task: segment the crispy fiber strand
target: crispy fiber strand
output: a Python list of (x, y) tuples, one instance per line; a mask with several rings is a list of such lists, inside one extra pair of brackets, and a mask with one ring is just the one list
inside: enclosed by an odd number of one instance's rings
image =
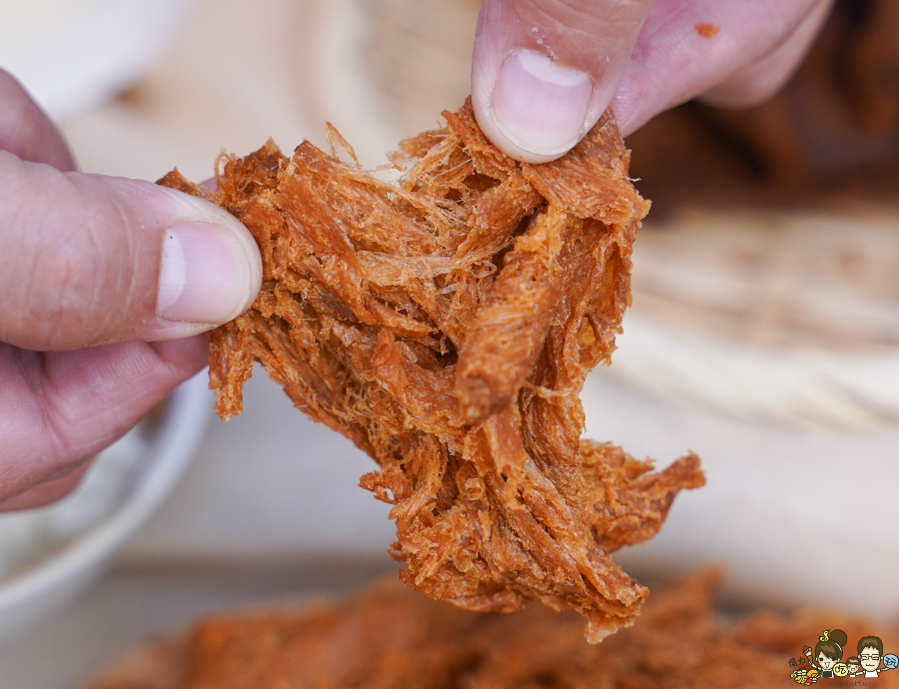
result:
[(554, 609), (573, 607), (588, 619), (588, 638), (596, 642), (632, 620), (647, 592), (607, 556), (615, 548), (649, 539), (659, 528), (678, 490), (703, 484), (696, 456), (686, 456), (660, 474), (616, 447), (580, 440), (584, 419), (578, 395), (587, 372), (610, 355), (628, 297), (631, 242), (648, 207), (627, 178), (628, 154), (609, 113), (568, 156), (543, 166), (518, 164), (494, 148), (479, 131), (468, 104), (456, 113), (445, 112), (448, 128), (403, 143), (405, 154), (417, 160), (398, 187), (388, 184), (305, 143), (288, 159), (271, 143), (244, 159), (228, 158), (211, 197), (173, 171), (160, 182), (189, 193), (207, 196), (246, 223), (260, 245), (264, 263), (264, 288), (250, 311), (211, 334), (210, 375), (218, 413), (225, 419), (242, 411), (241, 389), (257, 359), (304, 413), (347, 436), (376, 460), (381, 470), (362, 477), (361, 484), (392, 505), (398, 533), (391, 555), (404, 563), (401, 580), (426, 595), (477, 611), (511, 611), (520, 608), (522, 596), (539, 599)]
[[(803, 610), (787, 615), (762, 610), (731, 624), (722, 620), (712, 605), (719, 575), (708, 570), (653, 594), (636, 625), (595, 646), (584, 643), (579, 618), (570, 612), (556, 613), (534, 605), (517, 616), (475, 615), (415, 595), (394, 581), (382, 581), (353, 597), (305, 611), (282, 610), (213, 616), (195, 625), (185, 640), (157, 650), (158, 664), (154, 673), (147, 666), (148, 648), (130, 656), (88, 689), (350, 689), (673, 689), (710, 688), (747, 689), (794, 686), (789, 660), (801, 658), (803, 645), (813, 645), (824, 629), (844, 629), (850, 641), (846, 657), (853, 655), (857, 640), (872, 633), (882, 637), (885, 650), (899, 647), (899, 627), (821, 611)], [(899, 688), (899, 672), (885, 672), (873, 684), (884, 689)], [(161, 675), (178, 675), (178, 681), (162, 683), (149, 679)]]

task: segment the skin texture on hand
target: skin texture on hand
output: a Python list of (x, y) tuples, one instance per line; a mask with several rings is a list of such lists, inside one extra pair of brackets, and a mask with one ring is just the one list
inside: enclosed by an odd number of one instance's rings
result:
[(207, 346), (202, 332), (239, 315), (253, 302), (261, 283), (261, 260), (255, 242), (242, 224), (212, 204), (147, 182), (79, 173), (59, 132), (10, 75), (0, 71), (0, 511), (38, 506), (63, 496), (76, 485), (92, 457), (123, 434), (177, 385), (204, 366)]
[(655, 115), (697, 96), (720, 107), (748, 107), (769, 98), (785, 83), (803, 57), (830, 9), (831, 0), (484, 0), (478, 22), (472, 65), (472, 100), (478, 123), (495, 145), (514, 158), (530, 162), (546, 162), (562, 155), (592, 127), (607, 106), (611, 105), (624, 135), (632, 133)]

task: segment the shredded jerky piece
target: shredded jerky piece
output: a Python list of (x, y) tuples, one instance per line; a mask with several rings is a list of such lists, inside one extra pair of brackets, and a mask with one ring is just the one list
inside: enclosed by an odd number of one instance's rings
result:
[(390, 185), (303, 142), (289, 159), (271, 142), (248, 158), (228, 158), (213, 196), (171, 172), (160, 183), (211, 199), (247, 224), (262, 249), (264, 288), (250, 311), (211, 334), (210, 384), (216, 391), (216, 410), (224, 420), (241, 411), (242, 386), (259, 360), (301, 411), (350, 438), (377, 461), (381, 470), (363, 476), (361, 484), (392, 505), (398, 535), (391, 554), (407, 566), (399, 573), (406, 585), (469, 610), (507, 612), (520, 608), (522, 597), (535, 598), (556, 609), (572, 607), (588, 619), (588, 638), (595, 642), (632, 621), (648, 591), (617, 567), (608, 554), (622, 545), (642, 542), (656, 534), (678, 490), (703, 485), (697, 457), (689, 454), (659, 474), (614, 446), (579, 440), (585, 420), (578, 395), (588, 371), (610, 356), (628, 299), (631, 243), (648, 206), (626, 177), (629, 157), (610, 112), (565, 158), (543, 165), (518, 164), (493, 147), (479, 130), (468, 103), (456, 113), (444, 112), (448, 128), (403, 143), (402, 150), (417, 161), (398, 186)]
[[(838, 628), (846, 631), (854, 650), (856, 640), (873, 633), (880, 635), (886, 649), (899, 646), (899, 627), (807, 608), (790, 614), (761, 610), (736, 621), (725, 621), (713, 605), (719, 574), (710, 569), (653, 594), (637, 624), (596, 646), (585, 645), (578, 616), (568, 612), (558, 614), (536, 605), (516, 616), (474, 615), (417, 596), (395, 582), (381, 581), (356, 596), (306, 611), (288, 610), (218, 615), (197, 623), (168, 663), (159, 664), (157, 675), (174, 665), (180, 680), (163, 685), (140, 682), (142, 675), (116, 676), (95, 681), (88, 689), (335, 689), (682, 689), (702, 687), (752, 688), (796, 686), (790, 676), (804, 646), (817, 640), (822, 630)], [(888, 672), (878, 677), (877, 687), (899, 688), (897, 673)]]

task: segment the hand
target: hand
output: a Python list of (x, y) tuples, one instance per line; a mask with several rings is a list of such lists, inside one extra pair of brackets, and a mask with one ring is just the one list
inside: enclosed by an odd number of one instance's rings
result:
[(708, 103), (724, 107), (747, 107), (763, 101), (778, 91), (798, 65), (826, 17), (833, 0), (484, 0), (477, 26), (472, 73), (472, 101), (479, 125), (495, 145), (514, 158), (530, 162), (545, 162), (563, 155), (590, 129), (610, 103), (624, 136), (634, 131), (658, 113), (698, 96)]
[(0, 70), (0, 510), (39, 506), (63, 496), (76, 485), (93, 455), (122, 435), (178, 384), (199, 370), (205, 362), (206, 340), (200, 333), (235, 317), (253, 302), (261, 284), (261, 261), (257, 246), (245, 226), (213, 204), (147, 182), (78, 173), (61, 135), (12, 77)]

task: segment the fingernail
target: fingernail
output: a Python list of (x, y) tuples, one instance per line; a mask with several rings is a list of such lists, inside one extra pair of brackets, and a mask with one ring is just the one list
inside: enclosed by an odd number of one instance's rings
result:
[(525, 151), (545, 155), (565, 152), (578, 142), (585, 123), (593, 86), (590, 76), (584, 72), (565, 66), (538, 52), (523, 50), (508, 56), (501, 68), (495, 85), (491, 103), (494, 119), (499, 128), (510, 141)]
[(249, 307), (255, 295), (254, 272), (254, 257), (248, 254), (249, 247), (229, 230), (218, 225), (202, 223), (191, 223), (170, 227), (165, 234), (158, 286), (157, 315), (164, 319), (194, 323), (219, 324), (232, 320)]

